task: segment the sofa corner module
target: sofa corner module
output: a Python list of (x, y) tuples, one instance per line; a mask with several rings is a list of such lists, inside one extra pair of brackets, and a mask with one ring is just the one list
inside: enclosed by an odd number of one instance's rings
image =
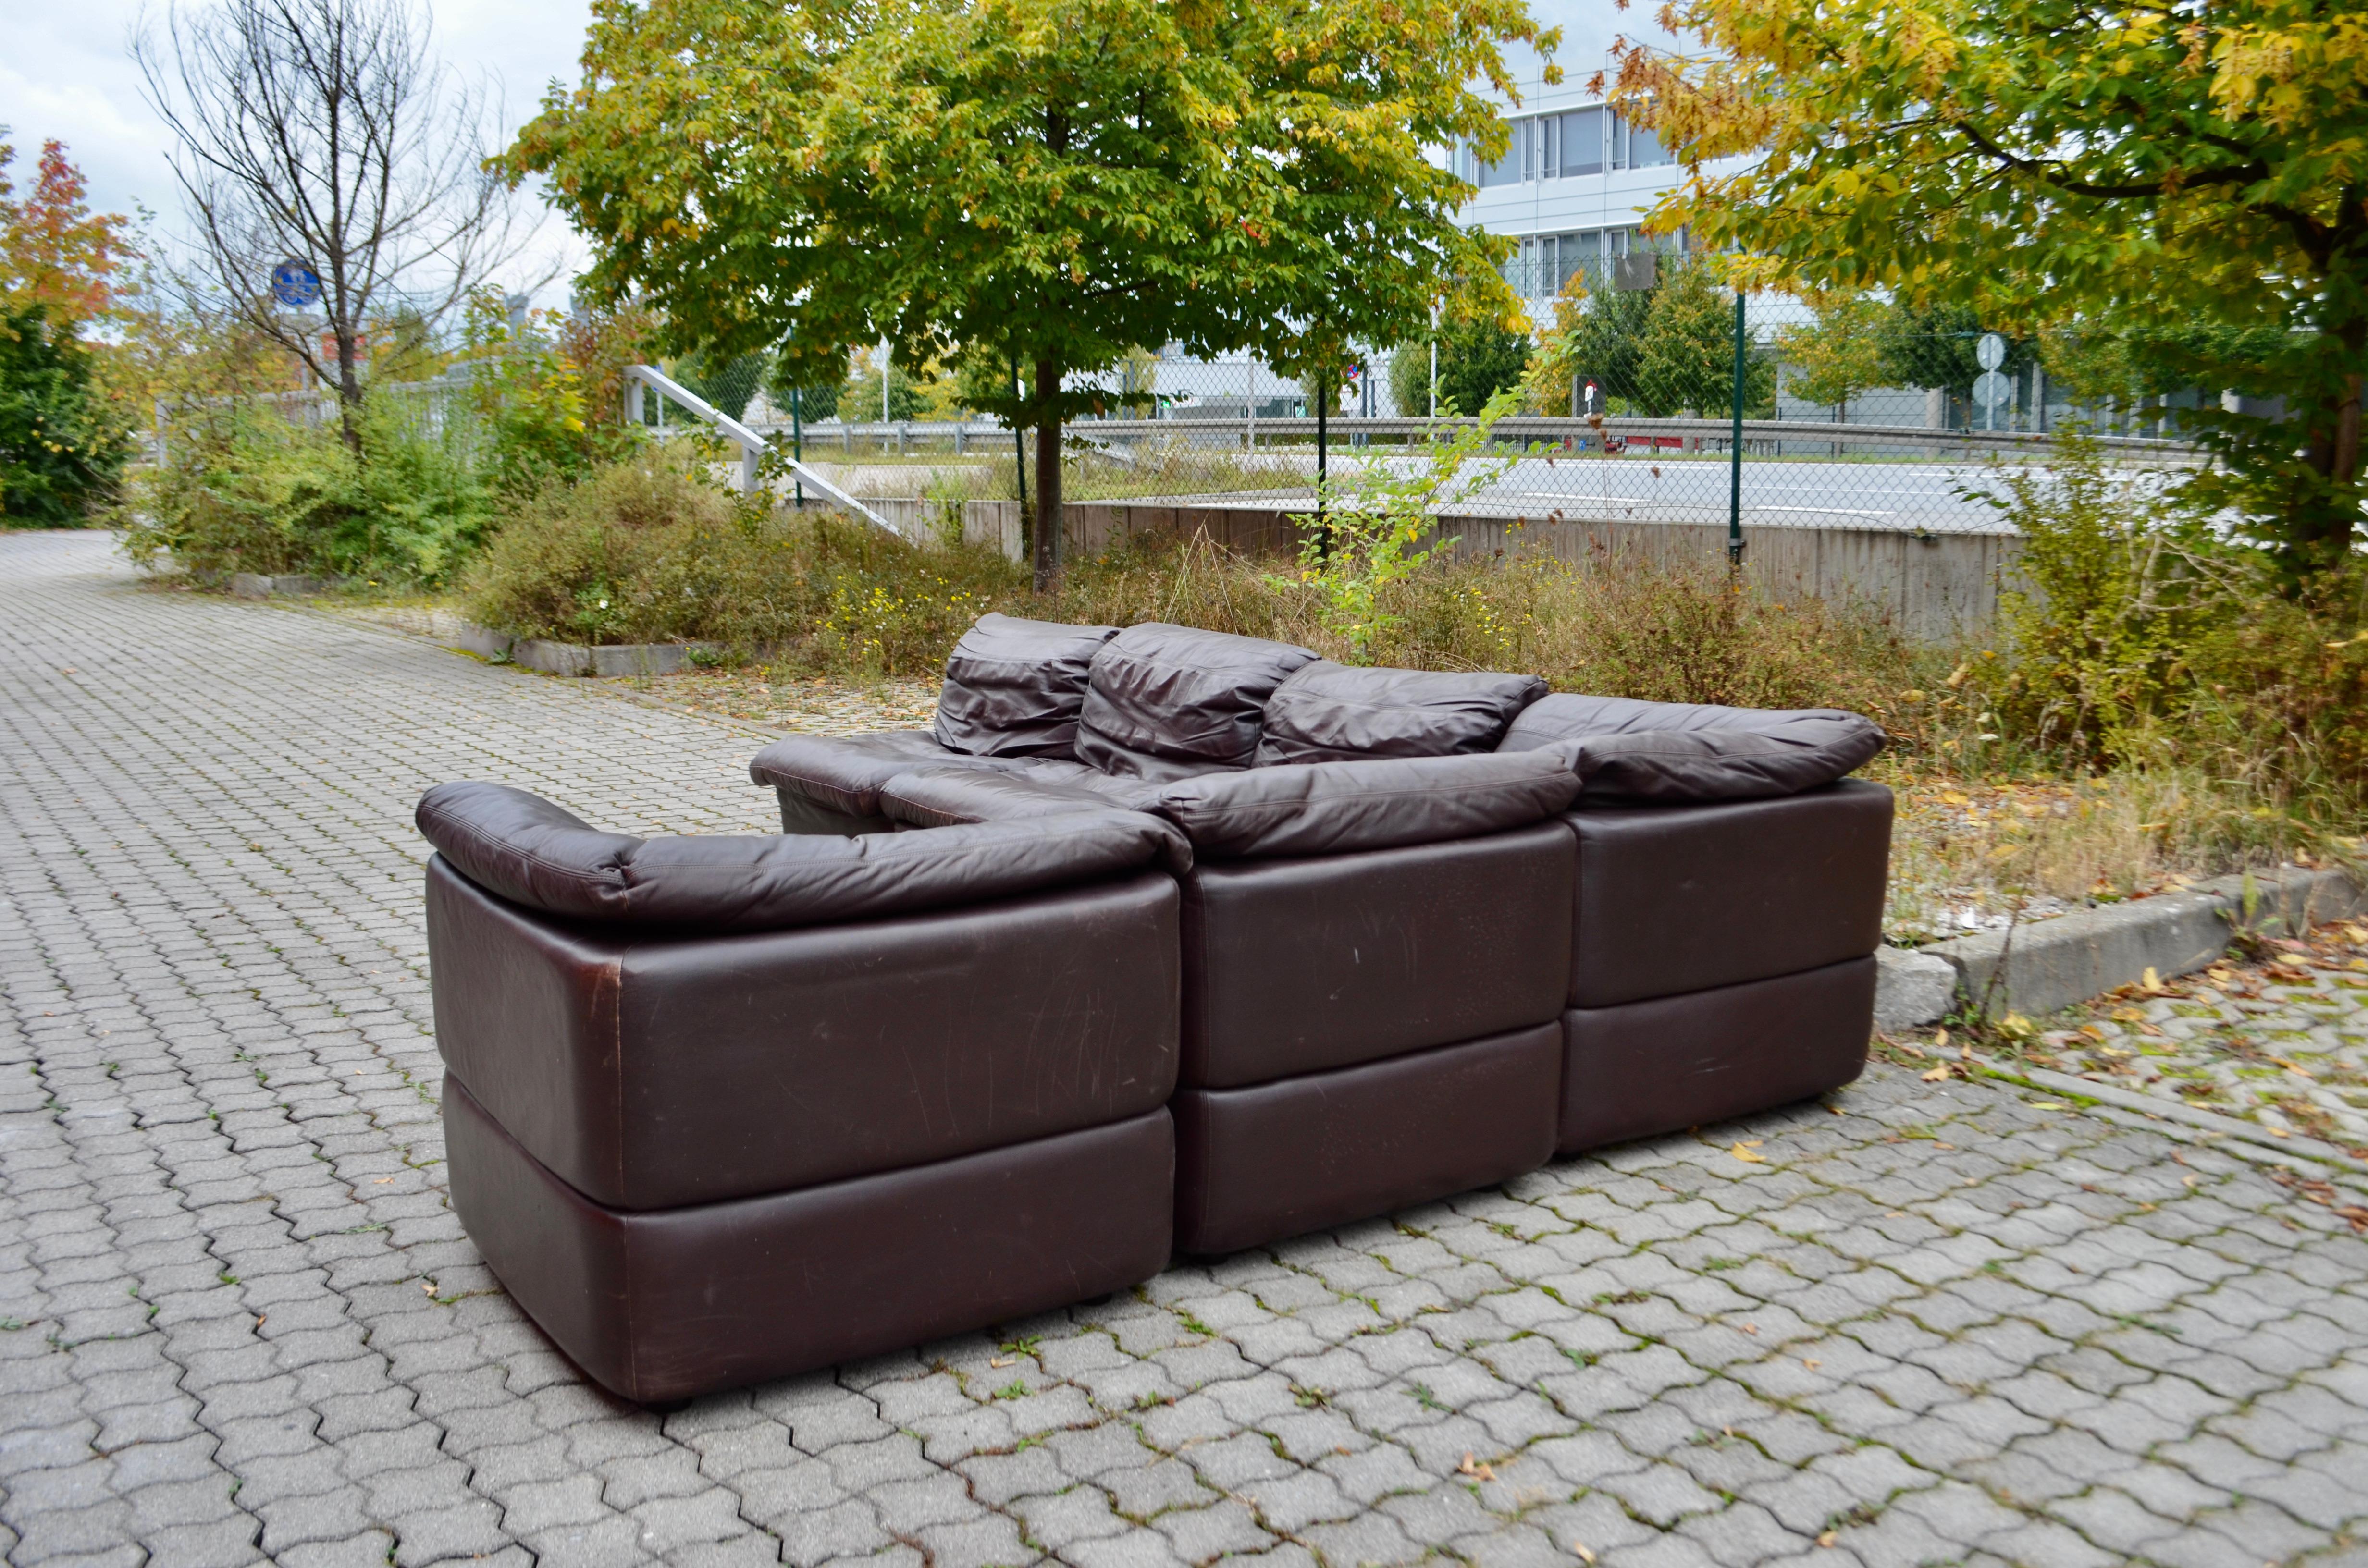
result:
[(1561, 1024), (1565, 1048), (1556, 1153), (1561, 1155), (1744, 1115), (1809, 1097), (1855, 1080), (1863, 1069), (1871, 1037), (1877, 965), (1871, 954), (1791, 974), (1600, 1007), (1569, 1009)]
[(1879, 946), (1894, 809), (1890, 790), (1863, 780), (1845, 779), (1793, 796), (1689, 805), (1584, 804), (1564, 814), (1579, 843), (1569, 1006), (1600, 1007), (1793, 973), (1869, 954)]
[(547, 1162), (575, 1174), (580, 1186), (610, 1188), (620, 1177), (618, 1151), (609, 1136), (617, 1102), (624, 950), (619, 943), (533, 916), (476, 886), (439, 854), (431, 856), (426, 869), (426, 920), (437, 1049), (450, 1074), (471, 1085), (478, 1099)]
[(444, 1111), (453, 1207), (507, 1290), (572, 1360), (612, 1392), (646, 1403), (674, 1401), (887, 1351), (1128, 1288), (1158, 1272), (1169, 1255), (1174, 1138), (1167, 1110), (951, 1160), (806, 1188), (655, 1212), (620, 1212), (593, 1202), (541, 1165), (455, 1080), (448, 1082)]

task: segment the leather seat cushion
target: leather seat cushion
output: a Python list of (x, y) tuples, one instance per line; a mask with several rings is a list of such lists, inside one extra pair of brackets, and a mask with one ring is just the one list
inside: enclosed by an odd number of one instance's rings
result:
[(1286, 643), (1160, 623), (1145, 623), (1129, 628), (1103, 645), (1094, 661), (1080, 719), (1076, 751), (1078, 760), (1111, 776), (1168, 780), (1214, 769), (1249, 767), (1256, 756), (1267, 702), (1286, 677), (1317, 657), (1311, 650)]
[(586, 1195), (622, 1210), (661, 1209), (781, 1189), (939, 1159), (1139, 1114), (1167, 1099), (1178, 1069), (1178, 889), (1171, 877), (1146, 871), (1113, 883), (952, 911), (817, 929), (659, 941), (543, 921), (469, 884), (440, 859), (429, 862), (427, 923), (438, 1050), (449, 1067), (538, 1158)]
[(1868, 955), (1802, 972), (1606, 1007), (1569, 1010), (1563, 1018), (1565, 1052), (1557, 1149), (1561, 1154), (1746, 1115), (1819, 1094), (1854, 1080), (1862, 1070), (1872, 1032), (1877, 960)]
[(1236, 1086), (1361, 1062), (1554, 1019), (1567, 990), (1575, 839), (1559, 819), (1483, 837), (1317, 858), (1202, 863), (1186, 879), (1183, 920), (1183, 1058), (1179, 1082), (1188, 1086)]
[(951, 751), (980, 756), (1070, 757), (1073, 754), (1078, 720), (1094, 656), (1119, 631), (1117, 627), (1072, 625), (1020, 619), (991, 613), (982, 616), (959, 641), (948, 661), (932, 733), (939, 743)]
[(1234, 1090), (1180, 1090), (1170, 1107), (1178, 1131), (1176, 1245), (1188, 1253), (1226, 1253), (1502, 1182), (1546, 1163), (1553, 1147), (1562, 1052), (1561, 1031), (1552, 1023), (1350, 1068)]
[(1887, 739), (1881, 728), (1861, 716), (1839, 710), (1780, 710), (1663, 703), (1556, 693), (1537, 700), (1512, 722), (1499, 750), (1515, 751), (1575, 742), (1587, 798), (1625, 798), (1668, 802), (1756, 799), (1795, 793), (1838, 780), (1874, 757)]
[(1255, 764), (1258, 767), (1380, 757), (1421, 757), (1495, 751), (1516, 715), (1546, 693), (1546, 683), (1536, 676), (1354, 667), (1319, 659), (1296, 670), (1278, 687), (1267, 705)]
[(1164, 1267), (1170, 1249), (1175, 1138), (1164, 1108), (1126, 1120), (920, 1166), (814, 1187), (654, 1213), (621, 1213), (589, 1200), (539, 1164), (477, 1105), (465, 1084), (447, 1078), (443, 1111), (452, 1209), (507, 1292), (573, 1361), (610, 1392), (633, 1401), (671, 1402), (890, 1352), (1131, 1288)]
[(1110, 877), (1144, 865), (1169, 851), (1159, 824), (1117, 810), (1080, 812), (1059, 822), (985, 822), (928, 834), (883, 834), (854, 837), (702, 835), (646, 839), (598, 831), (550, 801), (506, 785), (465, 781), (438, 786), (424, 793), (416, 815), (419, 829), (461, 875), (503, 898), (552, 915), (613, 926), (667, 932), (759, 931), (871, 918), (981, 902)]
[(1681, 806), (1584, 802), (1562, 817), (1577, 834), (1578, 852), (1570, 1005), (1597, 1007), (1813, 969), (1871, 953), (1880, 943), (1893, 811), (1889, 789), (1852, 778), (1784, 798)]

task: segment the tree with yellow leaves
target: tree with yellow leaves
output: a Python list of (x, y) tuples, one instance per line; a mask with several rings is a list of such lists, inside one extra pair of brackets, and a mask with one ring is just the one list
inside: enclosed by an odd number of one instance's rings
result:
[[(2194, 387), (2207, 394), (2192, 423), (2226, 461), (2190, 483), (2194, 500), (2237, 509), (2294, 582), (2351, 562), (2363, 513), (2362, 374), (2368, 368), (2368, 17), (2331, 0), (1669, 0), (1660, 20), (1704, 47), (1698, 55), (1622, 47), (1611, 94), (1690, 165), (1690, 178), (1653, 217), (1755, 257), (1759, 280), (1804, 290), (1884, 291), (1916, 305), (1964, 304), (2031, 338), (2044, 330), (2116, 349), (2156, 392)], [(2282, 414), (2219, 408), (2222, 391), (2283, 400)]]

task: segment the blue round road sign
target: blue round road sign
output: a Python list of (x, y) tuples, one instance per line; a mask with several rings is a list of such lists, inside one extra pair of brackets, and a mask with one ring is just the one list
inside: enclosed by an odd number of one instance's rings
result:
[(274, 267), (271, 276), (271, 292), (282, 305), (300, 308), (316, 304), (323, 295), (320, 278), (309, 263), (300, 258), (283, 259)]

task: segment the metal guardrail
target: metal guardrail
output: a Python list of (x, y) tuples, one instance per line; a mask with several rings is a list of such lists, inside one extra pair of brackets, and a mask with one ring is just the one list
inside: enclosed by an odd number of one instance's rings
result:
[[(726, 415), (648, 364), (627, 367), (627, 420), (638, 427), (642, 419), (643, 388), (650, 389), (711, 424), (740, 449), (739, 487), (745, 494), (757, 488), (759, 459), (770, 447), (765, 437), (737, 419)], [(828, 501), (860, 517), (885, 532), (903, 538), (882, 516), (792, 456), (783, 460), (789, 472)]]
[[(1930, 453), (2045, 451), (2062, 440), (2060, 433), (1783, 420), (1746, 420), (1742, 424), (1744, 443), (1788, 441), (1919, 449)], [(1504, 438), (1556, 443), (1606, 437), (1626, 441), (1675, 440), (1724, 452), (1734, 437), (1729, 419), (1605, 417), (1600, 421), (1566, 416), (1517, 415), (1499, 419), (1495, 431)], [(1318, 422), (1312, 417), (1248, 416), (1238, 413), (1201, 416), (1186, 410), (1157, 419), (1080, 419), (1064, 424), (1064, 436), (1098, 445), (1124, 440), (1238, 432), (1247, 439), (1315, 439)], [(974, 440), (1009, 441), (1010, 429), (998, 421), (809, 421), (803, 426), (807, 440), (894, 441), (901, 449), (915, 441), (951, 441), (958, 456)], [(1472, 417), (1428, 418), (1341, 415), (1325, 421), (1330, 444), (1346, 448), (1360, 436), (1411, 440), (1435, 429), (1444, 433), (1474, 426)], [(2093, 444), (2108, 451), (2174, 460), (2203, 458), (2204, 450), (2190, 443), (2164, 438), (2092, 434)]]

